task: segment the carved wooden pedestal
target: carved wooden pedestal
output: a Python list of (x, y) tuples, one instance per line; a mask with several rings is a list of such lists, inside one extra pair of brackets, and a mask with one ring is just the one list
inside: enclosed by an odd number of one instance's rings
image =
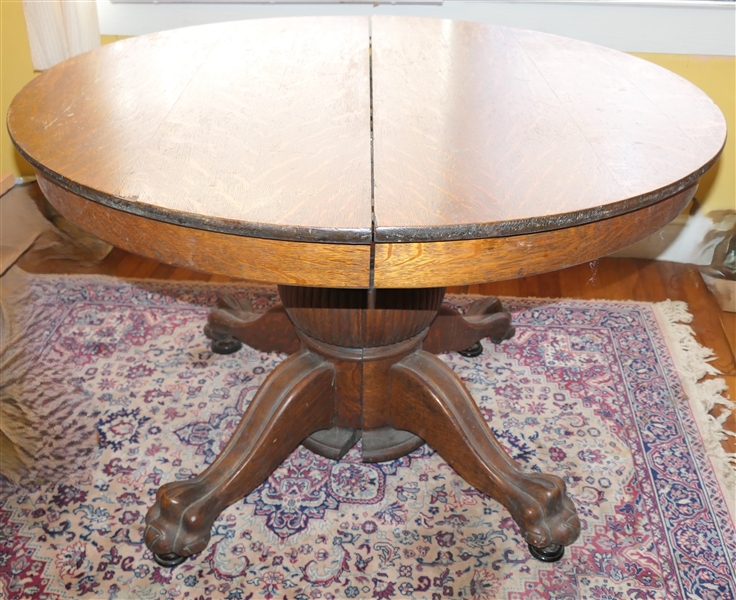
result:
[(480, 300), (463, 316), (442, 305), (445, 288), (377, 290), (370, 309), (367, 291), (279, 286), (282, 304), (261, 315), (229, 298), (211, 313), (206, 333), (227, 352), (238, 348), (238, 340), (264, 351), (282, 350), (292, 355), (271, 373), (252, 401), (224, 451), (204, 472), (191, 480), (166, 484), (158, 490), (156, 502), (146, 516), (145, 542), (161, 565), (172, 566), (207, 548), (211, 526), (222, 510), (254, 490), (301, 443), (318, 454), (338, 460), (361, 438), (364, 462), (389, 461), (412, 451), (426, 441), (468, 482), (505, 506), (524, 533), (533, 555), (543, 561), (557, 561), (579, 534), (580, 523), (560, 477), (524, 473), (498, 444), (469, 393), (450, 369), (433, 354), (467, 349), (486, 336), (498, 343), (514, 334), (509, 315), (495, 298)]

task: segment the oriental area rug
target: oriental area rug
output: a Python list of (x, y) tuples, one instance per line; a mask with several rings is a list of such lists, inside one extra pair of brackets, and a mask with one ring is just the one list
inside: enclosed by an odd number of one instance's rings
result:
[[(253, 493), (223, 512), (213, 528), (210, 547), (174, 569), (159, 568), (143, 543), (144, 517), (161, 483), (189, 478), (206, 467), (222, 449), (263, 380), (285, 356), (245, 348), (229, 356), (213, 354), (202, 331), (209, 309), (221, 294), (239, 292), (263, 311), (278, 300), (275, 289), (69, 276), (30, 276), (22, 313), (24, 333), (15, 341), (23, 350), (13, 369), (20, 373), (5, 380), (22, 414), (13, 432), (27, 459), (27, 471), (3, 479), (0, 501), (0, 599), (63, 598), (229, 600), (284, 599), (472, 599), (723, 600), (736, 598), (736, 537), (734, 531), (734, 471), (719, 443), (720, 423), (706, 414), (725, 389), (708, 365), (709, 352), (693, 339), (686, 305), (505, 298), (518, 333), (498, 346), (485, 339), (483, 354), (471, 359), (452, 353), (440, 355), (468, 387), (499, 441), (525, 470), (562, 476), (581, 519), (583, 532), (559, 563), (545, 564), (530, 557), (520, 532), (504, 508), (471, 488), (427, 445), (392, 463), (362, 464), (356, 448), (336, 463), (300, 447)], [(453, 296), (445, 301), (461, 309), (474, 298)]]

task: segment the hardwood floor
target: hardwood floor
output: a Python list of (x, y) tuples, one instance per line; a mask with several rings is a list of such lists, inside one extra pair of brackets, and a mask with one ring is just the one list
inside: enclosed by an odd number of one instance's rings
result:
[[(605, 258), (597, 261), (542, 275), (497, 283), (449, 288), (451, 293), (470, 293), (503, 296), (627, 300), (656, 302), (668, 299), (686, 301), (694, 317), (691, 325), (699, 342), (715, 351), (715, 357), (712, 363), (722, 374), (729, 388), (728, 398), (736, 399), (736, 315), (722, 311), (706, 287), (696, 266), (639, 259)], [(119, 249), (113, 249), (106, 259), (93, 268), (85, 268), (73, 263), (60, 261), (38, 264), (19, 263), (22, 268), (37, 273), (98, 273), (127, 278), (147, 278), (171, 280), (193, 280), (219, 282), (236, 281), (226, 277), (209, 275), (173, 267), (131, 254)], [(736, 434), (736, 410), (725, 423), (726, 429)], [(729, 437), (723, 444), (728, 452), (736, 453), (736, 437)], [(712, 413), (717, 416), (722, 412), (717, 406)]]

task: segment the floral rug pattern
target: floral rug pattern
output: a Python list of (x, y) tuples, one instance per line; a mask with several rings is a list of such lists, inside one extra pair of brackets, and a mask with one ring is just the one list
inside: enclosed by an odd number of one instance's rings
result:
[[(161, 483), (186, 479), (203, 469), (220, 452), (264, 379), (286, 356), (244, 349), (230, 356), (213, 355), (202, 330), (209, 309), (227, 286), (122, 281), (97, 277), (37, 277), (31, 285), (32, 308), (44, 317), (25, 342), (37, 353), (37, 369), (30, 375), (29, 390), (49, 379), (69, 394), (68, 426), (50, 412), (38, 427), (64, 429), (49, 441), (51, 449), (38, 467), (47, 483), (14, 486), (5, 480), (0, 498), (0, 598), (70, 598), (231, 600), (372, 598), (381, 599), (581, 599), (614, 600), (736, 598), (736, 539), (725, 496), (713, 471), (651, 304), (507, 299), (518, 334), (500, 346), (484, 340), (484, 353), (472, 360), (453, 353), (440, 356), (466, 384), (502, 445), (526, 470), (556, 474), (565, 480), (582, 522), (581, 536), (558, 564), (544, 564), (531, 558), (515, 523), (501, 506), (472, 489), (428, 446), (387, 464), (362, 464), (357, 447), (336, 463), (300, 447), (253, 494), (224, 511), (214, 526), (210, 547), (173, 570), (158, 567), (142, 542), (144, 517)], [(53, 444), (90, 444), (91, 451), (74, 465), (54, 457)], [(243, 289), (260, 310), (278, 300), (274, 289)], [(462, 308), (472, 299), (450, 296), (445, 301)]]

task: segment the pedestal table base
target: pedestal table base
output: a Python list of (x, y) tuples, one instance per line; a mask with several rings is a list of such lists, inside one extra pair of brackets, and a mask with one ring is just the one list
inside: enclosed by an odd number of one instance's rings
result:
[(225, 352), (235, 351), (241, 342), (263, 351), (280, 351), (292, 354), (269, 375), (249, 406), (226, 448), (206, 470), (191, 480), (165, 484), (158, 491), (156, 501), (146, 516), (145, 543), (162, 566), (173, 566), (206, 548), (214, 521), (223, 509), (244, 497), (264, 481), (300, 443), (322, 456), (338, 460), (361, 438), (363, 462), (389, 461), (409, 453), (426, 441), (471, 485), (501, 503), (517, 522), (536, 559), (558, 561), (580, 532), (580, 523), (563, 481), (556, 476), (524, 473), (499, 445), (464, 385), (435, 353), (467, 350), (487, 336), (496, 344), (515, 334), (509, 315), (495, 298), (480, 299), (464, 316), (443, 305), (444, 288), (376, 291), (372, 308), (368, 308), (367, 291), (279, 286), (282, 304), (258, 314), (247, 304), (227, 297), (211, 314), (205, 331), (213, 340), (213, 349)]

